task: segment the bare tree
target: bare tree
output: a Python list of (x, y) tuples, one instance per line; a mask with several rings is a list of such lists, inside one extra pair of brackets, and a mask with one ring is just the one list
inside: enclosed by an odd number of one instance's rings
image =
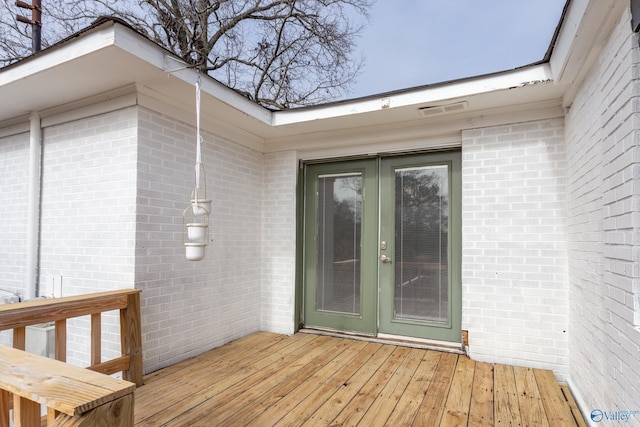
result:
[[(282, 109), (328, 101), (346, 93), (362, 66), (362, 58), (354, 58), (357, 38), (374, 0), (106, 0), (43, 0), (43, 48), (88, 25), (99, 17), (107, 15), (119, 18), (150, 39), (167, 48), (189, 64), (196, 67), (260, 104), (272, 109)], [(0, 17), (0, 64), (6, 65), (28, 55), (30, 43), (28, 26), (15, 21), (15, 1), (2, 0), (5, 8)]]

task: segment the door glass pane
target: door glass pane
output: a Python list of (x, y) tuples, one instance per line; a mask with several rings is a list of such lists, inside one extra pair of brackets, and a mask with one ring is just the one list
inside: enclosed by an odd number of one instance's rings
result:
[(448, 167), (444, 165), (397, 169), (395, 170), (395, 275), (394, 300), (395, 318), (441, 322), (448, 322), (448, 246)]
[(323, 175), (318, 178), (317, 288), (316, 297), (316, 309), (320, 310), (356, 314), (360, 314), (360, 289), (362, 194), (362, 173)]

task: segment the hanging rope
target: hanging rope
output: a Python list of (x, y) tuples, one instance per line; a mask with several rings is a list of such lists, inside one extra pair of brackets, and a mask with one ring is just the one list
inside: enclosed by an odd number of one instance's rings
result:
[(195, 85), (196, 91), (196, 139), (197, 137), (196, 146), (196, 170), (195, 174), (196, 182), (196, 201), (197, 199), (197, 192), (200, 188), (200, 171), (202, 163), (201, 156), (201, 146), (203, 139), (201, 135), (200, 128), (200, 90), (201, 80), (200, 73), (198, 70), (198, 74)]

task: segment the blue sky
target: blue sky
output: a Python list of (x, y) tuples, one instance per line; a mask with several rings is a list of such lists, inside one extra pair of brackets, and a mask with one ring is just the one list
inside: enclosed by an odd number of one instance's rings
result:
[(358, 52), (366, 57), (363, 72), (353, 86), (349, 98), (353, 98), (494, 72), (507, 70), (532, 63), (543, 59), (561, 15), (566, 0), (377, 0), (371, 11), (370, 22), (361, 35)]

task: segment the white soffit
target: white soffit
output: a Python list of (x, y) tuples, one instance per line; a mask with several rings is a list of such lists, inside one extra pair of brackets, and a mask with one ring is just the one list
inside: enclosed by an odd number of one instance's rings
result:
[[(98, 95), (104, 100), (104, 94), (120, 92), (123, 87), (135, 86), (149, 89), (165, 96), (168, 101), (194, 110), (194, 86), (197, 73), (191, 69), (179, 69), (174, 72), (178, 61), (166, 61), (171, 54), (129, 28), (114, 21), (107, 21), (66, 41), (0, 71), (0, 122), (26, 116), (33, 111), (44, 112), (43, 119), (49, 110), (59, 113), (67, 105), (76, 107), (80, 99), (89, 102)], [(209, 78), (203, 78), (202, 86), (211, 107), (220, 118), (232, 125), (241, 125), (251, 121), (251, 127), (259, 131), (270, 127), (271, 112), (251, 102), (230, 89)]]
[[(203, 78), (203, 115), (208, 115), (250, 137), (254, 145), (260, 140), (274, 149), (281, 144), (288, 145), (294, 140), (300, 141), (307, 135), (318, 141), (325, 135), (353, 135), (376, 129), (390, 130), (410, 127), (414, 128), (478, 116), (486, 113), (497, 114), (514, 110), (525, 111), (530, 105), (559, 104), (563, 89), (553, 82), (549, 63), (526, 66), (515, 70), (336, 103), (275, 112), (269, 111), (210, 78)], [(124, 87), (139, 87), (144, 93), (157, 95), (157, 99), (183, 110), (189, 115), (194, 109), (194, 84), (197, 73), (192, 69), (185, 69), (171, 54), (124, 25), (111, 21), (106, 21), (65, 42), (0, 71), (0, 122), (27, 115), (33, 111), (61, 111), (60, 105), (78, 105), (78, 101), (117, 91)], [(465, 107), (430, 116), (421, 113), (421, 109), (440, 108), (461, 102)], [(459, 123), (447, 127), (447, 132), (457, 126), (458, 130), (465, 127)]]
[[(561, 97), (561, 92), (550, 83), (550, 69), (546, 63), (517, 70), (476, 78), (425, 87), (369, 99), (349, 101), (343, 103), (278, 112), (274, 113), (273, 126), (298, 128), (303, 124), (307, 131), (320, 131), (321, 127), (331, 123), (340, 128), (348, 128), (406, 121), (425, 120), (425, 116), (420, 112), (423, 108), (444, 106), (461, 102), (466, 103), (465, 108), (458, 111), (467, 113), (486, 108), (497, 108), (510, 105), (523, 104)], [(521, 90), (534, 88), (536, 90)]]
[(581, 83), (597, 59), (609, 37), (612, 30), (618, 22), (623, 12), (629, 8), (629, 2), (618, 0), (570, 0), (568, 7), (549, 62), (554, 80), (557, 84), (565, 86), (566, 90), (564, 94), (563, 105), (570, 106)]
[[(186, 64), (167, 51), (163, 49), (126, 27), (120, 26), (117, 36), (116, 45), (153, 66), (160, 71), (183, 81), (190, 86), (194, 86), (197, 73), (193, 69), (185, 68)], [(270, 111), (247, 99), (231, 89), (210, 78), (202, 78), (202, 90), (219, 101), (237, 110), (249, 115), (266, 124), (271, 124), (271, 115)], [(149, 78), (149, 84), (162, 84), (161, 80), (152, 82)]]
[[(563, 111), (561, 107), (562, 88), (551, 81), (548, 64), (540, 64), (512, 71), (421, 88), (413, 89), (396, 93), (328, 105), (283, 111), (274, 113), (274, 123), (278, 136), (265, 138), (265, 152), (295, 149), (301, 152), (317, 153), (322, 152), (322, 147), (336, 149), (344, 155), (363, 149), (376, 151), (381, 147), (399, 143), (397, 150), (408, 150), (425, 145), (425, 138), (447, 139), (465, 129), (563, 116)], [(435, 115), (424, 114), (425, 109), (443, 110)], [(343, 151), (349, 146), (349, 153)]]
[[(6, 68), (0, 74), (0, 121), (22, 115), (27, 115), (32, 111), (38, 111), (68, 102), (74, 101), (81, 97), (86, 96), (86, 85), (92, 85), (100, 91), (100, 76), (93, 73), (104, 73), (99, 57), (94, 56), (96, 52), (106, 49), (113, 45), (113, 33), (109, 31), (95, 31), (90, 32), (68, 44), (67, 48), (45, 51), (33, 57)], [(68, 64), (75, 64), (71, 68)], [(110, 83), (107, 88), (112, 88)]]
[(368, 99), (348, 101), (340, 103), (276, 112), (274, 113), (273, 126), (283, 126), (303, 122), (373, 113), (383, 111), (394, 111), (409, 108), (415, 109), (452, 103), (451, 100), (460, 99), (477, 95), (537, 85), (551, 81), (551, 73), (547, 64), (541, 64), (507, 72), (424, 87)]

